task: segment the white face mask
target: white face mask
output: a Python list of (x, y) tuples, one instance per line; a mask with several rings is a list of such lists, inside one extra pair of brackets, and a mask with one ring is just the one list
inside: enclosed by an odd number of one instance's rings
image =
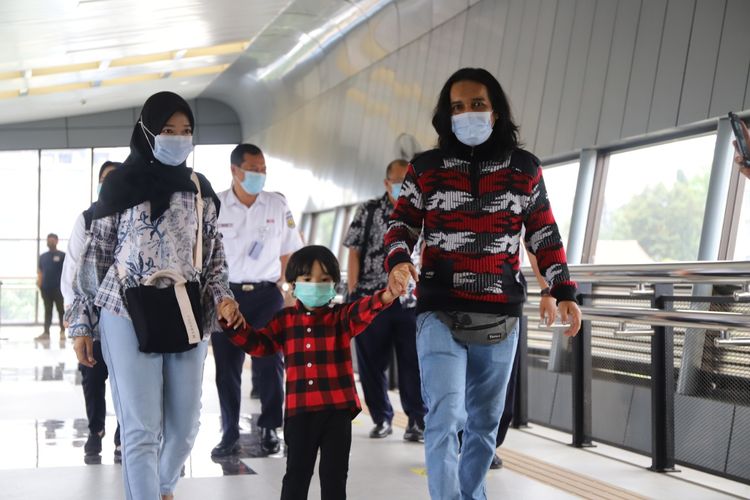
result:
[(155, 135), (149, 131), (141, 120), (140, 124), (144, 132), (154, 137), (154, 145), (152, 149), (155, 158), (160, 162), (166, 165), (176, 166), (185, 162), (193, 149), (192, 136), (185, 136), (167, 135), (163, 134)]
[(452, 130), (459, 141), (468, 146), (476, 146), (485, 142), (490, 136), (492, 132), (491, 111), (485, 112), (465, 112), (451, 117), (452, 125)]

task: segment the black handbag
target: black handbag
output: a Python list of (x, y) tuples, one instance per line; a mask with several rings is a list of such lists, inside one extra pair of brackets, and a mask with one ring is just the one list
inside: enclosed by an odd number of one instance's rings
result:
[[(198, 281), (187, 282), (176, 270), (168, 269), (156, 272), (146, 278), (138, 286), (125, 289), (127, 309), (134, 326), (140, 351), (146, 353), (175, 353), (182, 352), (195, 348), (202, 339), (202, 320), (201, 287)], [(203, 201), (197, 176), (193, 173), (191, 177), (198, 188), (196, 200), (196, 209), (198, 213), (198, 230), (194, 255), (194, 264), (200, 276), (202, 264), (202, 225)], [(165, 287), (156, 287), (155, 282), (167, 279), (174, 283)], [(119, 268), (121, 279), (125, 274), (124, 269)]]

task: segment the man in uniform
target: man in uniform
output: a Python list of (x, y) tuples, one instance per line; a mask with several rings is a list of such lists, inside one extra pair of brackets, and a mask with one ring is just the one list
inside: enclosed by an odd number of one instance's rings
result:
[(65, 253), (61, 251), (57, 250), (58, 236), (51, 232), (47, 237), (47, 246), (49, 251), (44, 253), (39, 257), (38, 266), (37, 285), (40, 291), (44, 304), (44, 332), (35, 339), (38, 340), (49, 340), (53, 304), (56, 308), (58, 313), (60, 329), (60, 340), (65, 341), (64, 325), (63, 321), (64, 309), (63, 298), (60, 287), (60, 283)]
[[(427, 411), (421, 396), (419, 368), (416, 347), (416, 327), (415, 302), (412, 297), (395, 301), (393, 305), (377, 316), (364, 333), (355, 338), (359, 375), (368, 408), (375, 426), (370, 433), (370, 438), (383, 438), (392, 433), (391, 424), (394, 412), (389, 400), (386, 373), (395, 346), (398, 373), (399, 393), (403, 408), (408, 417), (408, 425), (403, 438), (408, 441), (423, 442), (424, 417)], [(394, 160), (387, 166), (385, 184), (386, 192), (381, 196), (367, 202), (359, 207), (352, 222), (344, 243), (349, 249), (347, 276), (350, 299), (375, 292), (387, 285), (387, 274), (384, 267), (385, 254), (384, 239), (389, 219), (398, 198), (400, 187), (407, 173), (408, 163), (404, 160)]]
[[(256, 145), (240, 144), (231, 153), (232, 184), (230, 189), (219, 194), (221, 205), (218, 223), (222, 236), (228, 266), (230, 286), (245, 318), (255, 328), (262, 328), (283, 307), (284, 299), (279, 287), (289, 256), (303, 245), (285, 198), (280, 194), (263, 191), (266, 174), (266, 165), (263, 153)], [(231, 344), (226, 335), (215, 335), (211, 337), (216, 366), (216, 382), (220, 402), (223, 434), (221, 441), (212, 451), (212, 457), (223, 457), (239, 452), (239, 420), (241, 393), (241, 374), (246, 352)], [(271, 454), (278, 452), (281, 446), (275, 428), (282, 426), (283, 384), (283, 361), (281, 353), (266, 357), (252, 357), (253, 382), (257, 382), (261, 405), (261, 413), (256, 424), (261, 433), (261, 446), (264, 452)]]

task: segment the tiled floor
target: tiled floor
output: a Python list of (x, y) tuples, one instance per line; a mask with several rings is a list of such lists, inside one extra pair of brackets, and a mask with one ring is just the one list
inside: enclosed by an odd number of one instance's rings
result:
[[(0, 328), (0, 499), (53, 499), (57, 500), (122, 499), (120, 466), (113, 463), (115, 418), (109, 416), (100, 465), (85, 464), (82, 448), (87, 436), (87, 426), (77, 364), (70, 343), (54, 341), (46, 345), (32, 341), (37, 329), (4, 327)], [(735, 498), (750, 497), (750, 487), (699, 473), (683, 473), (680, 477), (655, 474), (645, 470), (646, 458), (612, 449), (616, 461), (602, 456), (605, 446), (593, 452), (573, 449), (563, 444), (569, 437), (537, 427), (532, 433), (511, 430), (507, 441), (508, 465), (505, 469), (489, 472), (487, 479), (488, 498), (574, 498), (569, 487), (551, 485), (543, 476), (520, 473), (525, 468), (512, 466), (528, 459), (541, 460), (561, 471), (597, 479), (641, 496), (657, 498), (731, 498), (718, 490), (732, 491)], [(253, 415), (259, 411), (259, 403), (244, 396), (242, 403), (242, 453), (237, 457), (218, 462), (210, 458), (210, 451), (220, 438), (219, 406), (214, 383), (214, 363), (209, 353), (204, 377), (201, 428), (192, 454), (185, 466), (185, 476), (178, 485), (176, 496), (178, 500), (217, 499), (278, 499), (285, 466), (283, 451), (271, 457), (262, 456), (253, 426)], [(371, 440), (367, 435), (372, 424), (364, 413), (354, 421), (348, 490), (350, 499), (422, 500), (428, 498), (422, 445), (403, 442), (400, 429), (384, 440)], [(243, 395), (249, 394), (249, 372), (246, 368), (243, 378)], [(318, 483), (313, 479), (309, 498), (320, 498)], [(394, 406), (398, 407), (398, 397), (393, 395)]]

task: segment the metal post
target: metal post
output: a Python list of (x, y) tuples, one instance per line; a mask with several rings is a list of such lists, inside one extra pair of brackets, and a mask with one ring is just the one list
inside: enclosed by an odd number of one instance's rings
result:
[(568, 263), (573, 264), (577, 264), (581, 263), (587, 223), (596, 168), (597, 156), (597, 151), (592, 149), (584, 149), (581, 153), (579, 165), (579, 170), (575, 195), (569, 235), (566, 250), (566, 255)]
[[(651, 470), (659, 472), (666, 472), (675, 471), (674, 444), (674, 368), (673, 327), (655, 326), (651, 342), (651, 371), (652, 463)], [(663, 297), (673, 295), (673, 284), (655, 284), (654, 289), (654, 297), (652, 301), (652, 307), (664, 310), (668, 307)]]
[[(591, 438), (592, 432), (591, 392), (592, 370), (591, 339), (591, 321), (583, 321), (579, 332), (573, 340), (572, 345), (573, 356), (572, 375), (572, 445), (579, 448), (592, 446)], [(592, 305), (592, 283), (579, 283), (578, 287), (580, 295), (578, 300), (581, 305), (588, 306)]]
[[(718, 123), (717, 134), (705, 208), (699, 249), (697, 259), (701, 261), (715, 261), (718, 257), (729, 186), (733, 171), (731, 167), (733, 150), (731, 142), (733, 135), (728, 118), (721, 118)], [(699, 392), (700, 369), (702, 362), (705, 339), (705, 329), (690, 329), (686, 334), (678, 382), (678, 392), (682, 394), (695, 394)], [(712, 296), (712, 285), (697, 285), (692, 291), (695, 296)], [(690, 307), (700, 310), (708, 310), (708, 304), (695, 304)]]
[(516, 429), (528, 425), (528, 326), (529, 322), (527, 316), (521, 316), (519, 323), (518, 354), (518, 363), (513, 406), (512, 427)]

